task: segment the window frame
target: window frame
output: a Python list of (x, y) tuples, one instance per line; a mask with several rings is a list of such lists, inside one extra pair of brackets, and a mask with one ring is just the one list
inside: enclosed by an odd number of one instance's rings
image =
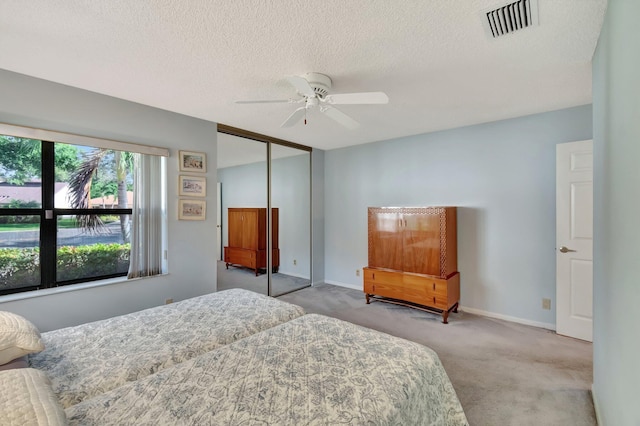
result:
[[(124, 274), (106, 275), (98, 277), (56, 282), (57, 246), (57, 217), (67, 209), (55, 209), (54, 203), (55, 187), (55, 172), (54, 153), (53, 149), (45, 149), (46, 153), (42, 154), (52, 166), (46, 170), (42, 170), (43, 176), (41, 208), (0, 209), (1, 216), (21, 215), (40, 216), (40, 241), (43, 239), (43, 227), (47, 229), (48, 242), (45, 246), (49, 252), (48, 257), (52, 260), (48, 263), (44, 272), (41, 260), (41, 284), (37, 286), (31, 286), (14, 289), (0, 290), (0, 296), (27, 292), (41, 289), (58, 287), (78, 283), (97, 281), (115, 277), (127, 276)], [(37, 140), (43, 144), (48, 143), (52, 146), (59, 143), (85, 146), (156, 156), (165, 158), (170, 157), (170, 150), (166, 148), (134, 142), (111, 139), (83, 134), (79, 134), (25, 126), (0, 122), (0, 134), (4, 135)], [(163, 161), (163, 174), (164, 196), (166, 202), (166, 165)], [(166, 250), (166, 221), (162, 227), (163, 250)], [(46, 193), (44, 181), (45, 173), (49, 176), (50, 188)], [(118, 209), (108, 209), (107, 214), (113, 214), (122, 211)], [(100, 214), (101, 209), (90, 209), (91, 214)], [(46, 210), (51, 210), (52, 218), (46, 219)], [(133, 222), (133, 213), (126, 209), (125, 214), (130, 214)], [(42, 259), (42, 241), (40, 243), (40, 259)], [(166, 267), (166, 256), (163, 261), (163, 272)], [(73, 210), (77, 214), (83, 210)], [(138, 136), (132, 139), (140, 139)]]
[(0, 296), (69, 285), (106, 279), (127, 276), (127, 272), (88, 277), (70, 280), (57, 281), (57, 225), (59, 216), (76, 215), (129, 215), (133, 218), (133, 208), (124, 209), (104, 208), (78, 209), (56, 208), (54, 200), (55, 194), (55, 144), (65, 142), (55, 142), (39, 139), (41, 146), (41, 208), (12, 208), (0, 209), (0, 216), (16, 216), (21, 215), (40, 216), (39, 248), (40, 276), (40, 285), (0, 290)]

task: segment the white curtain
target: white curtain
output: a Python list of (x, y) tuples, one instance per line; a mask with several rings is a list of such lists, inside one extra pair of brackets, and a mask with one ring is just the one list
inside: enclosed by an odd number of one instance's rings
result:
[(162, 274), (163, 228), (163, 217), (164, 211), (162, 191), (162, 157), (153, 155), (137, 154), (135, 158), (134, 185), (134, 203), (132, 211), (130, 264), (127, 278), (133, 278)]

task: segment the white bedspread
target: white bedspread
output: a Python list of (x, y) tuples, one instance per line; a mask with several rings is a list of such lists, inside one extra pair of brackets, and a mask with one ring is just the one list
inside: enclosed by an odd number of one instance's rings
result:
[(317, 315), (307, 315), (243, 339), (66, 409), (70, 424), (95, 425), (329, 425), (343, 424), (354, 425), (468, 425), (467, 421), (454, 390), (436, 354), (425, 346), (335, 319)]
[(305, 313), (301, 307), (245, 290), (228, 290), (105, 320), (49, 332), (42, 334), (46, 350), (30, 357), (30, 366), (47, 373), (63, 406), (67, 407), (115, 388), (240, 339), (298, 317)]

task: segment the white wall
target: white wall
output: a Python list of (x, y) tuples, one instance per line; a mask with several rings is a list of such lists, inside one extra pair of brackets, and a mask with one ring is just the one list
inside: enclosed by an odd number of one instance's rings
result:
[[(168, 163), (168, 253), (169, 275), (132, 281), (106, 286), (6, 302), (9, 297), (0, 297), (0, 309), (16, 312), (28, 318), (44, 331), (104, 318), (162, 304), (167, 297), (177, 301), (216, 290), (215, 241), (215, 217), (216, 147), (217, 123), (205, 121), (6, 71), (0, 69), (0, 122), (170, 148), (171, 154)], [(177, 221), (177, 180), (178, 174), (177, 153), (179, 149), (206, 152), (209, 166), (207, 176), (211, 188), (207, 195), (207, 220), (199, 222)]]
[(592, 138), (591, 105), (574, 108), (474, 126), (328, 151), (325, 156), (325, 278), (327, 282), (362, 289), (362, 278), (356, 276), (356, 271), (367, 265), (367, 206), (428, 206), (445, 205), (458, 206), (458, 267), (461, 274), (461, 306), (523, 320), (533, 324), (551, 327), (555, 326), (555, 302), (550, 310), (542, 310), (542, 298), (555, 299), (555, 144)]
[(640, 225), (640, 166), (640, 51), (635, 43), (640, 37), (640, 28), (637, 24), (637, 18), (640, 14), (640, 1), (610, 0), (593, 63), (594, 137), (594, 269), (594, 375), (593, 394), (600, 425), (640, 425), (639, 385), (640, 323), (640, 266), (639, 257)]

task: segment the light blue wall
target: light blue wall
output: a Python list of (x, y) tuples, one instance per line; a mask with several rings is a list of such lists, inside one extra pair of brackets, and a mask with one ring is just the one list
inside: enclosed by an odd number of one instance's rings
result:
[[(272, 207), (279, 207), (279, 219), (280, 269), (281, 273), (311, 280), (311, 195), (310, 154), (306, 152), (302, 155), (272, 160)], [(296, 265), (292, 264), (295, 258)]]
[(356, 276), (356, 271), (367, 265), (367, 206), (430, 206), (443, 205), (458, 206), (458, 266), (461, 273), (461, 306), (553, 326), (555, 322), (555, 302), (550, 310), (542, 310), (542, 298), (555, 299), (555, 144), (590, 139), (592, 135), (591, 105), (491, 123), (328, 151), (325, 156), (325, 270), (327, 282), (362, 288), (362, 278)]
[[(459, 205), (459, 269), (462, 274), (462, 306), (547, 324), (555, 323), (554, 311), (541, 310), (542, 297), (555, 298), (555, 144), (591, 138), (591, 106), (583, 106), (566, 110), (330, 151), (312, 156), (314, 187), (314, 282), (324, 273), (327, 281), (361, 288), (361, 280), (354, 272), (367, 264), (366, 211), (367, 206), (384, 206)], [(203, 222), (177, 221), (177, 149), (204, 151), (208, 154), (210, 183), (216, 182), (216, 127), (213, 123), (5, 71), (0, 72), (0, 121), (15, 124), (167, 147), (171, 149), (172, 158), (168, 160), (169, 238), (169, 276), (131, 282), (5, 303), (0, 302), (0, 308), (24, 314), (44, 330), (48, 330), (120, 314), (160, 304), (169, 297), (179, 300), (215, 290), (215, 200), (215, 191), (209, 191), (207, 220)]]
[(8, 297), (0, 297), (0, 309), (16, 312), (28, 318), (44, 331), (118, 315), (161, 304), (168, 298), (179, 300), (215, 291), (216, 285), (215, 240), (216, 205), (215, 190), (208, 190), (206, 222), (177, 221), (177, 186), (178, 176), (177, 151), (181, 149), (206, 152), (209, 166), (208, 181), (213, 185), (215, 179), (217, 123), (205, 121), (6, 71), (0, 69), (0, 122), (170, 148), (171, 156), (168, 160), (168, 255), (169, 275), (86, 289), (3, 303)]
[(633, 0), (610, 0), (593, 63), (594, 137), (594, 205), (594, 377), (593, 394), (600, 425), (604, 426), (623, 425), (640, 425), (640, 367), (638, 362), (640, 351), (640, 283), (639, 243), (640, 239), (640, 166), (640, 52), (636, 42), (640, 37), (637, 19), (640, 14), (640, 2)]
[(324, 282), (325, 278), (325, 217), (324, 213), (325, 207), (325, 150), (314, 149), (311, 155), (312, 167), (312, 284), (319, 284)]
[(228, 218), (227, 209), (230, 207), (266, 207), (267, 203), (267, 166), (266, 162), (245, 165), (218, 169), (217, 174), (217, 180), (221, 183), (222, 197), (222, 212), (223, 246), (228, 245)]
[[(310, 247), (310, 159), (308, 153), (296, 156), (273, 160), (271, 168), (272, 180), (272, 206), (279, 209), (280, 273), (309, 279), (311, 270)], [(223, 241), (226, 246), (228, 239), (227, 226), (227, 208), (232, 207), (267, 207), (267, 175), (266, 162), (220, 169), (218, 171), (218, 181), (222, 183), (223, 229)], [(295, 258), (296, 265), (292, 264)]]

